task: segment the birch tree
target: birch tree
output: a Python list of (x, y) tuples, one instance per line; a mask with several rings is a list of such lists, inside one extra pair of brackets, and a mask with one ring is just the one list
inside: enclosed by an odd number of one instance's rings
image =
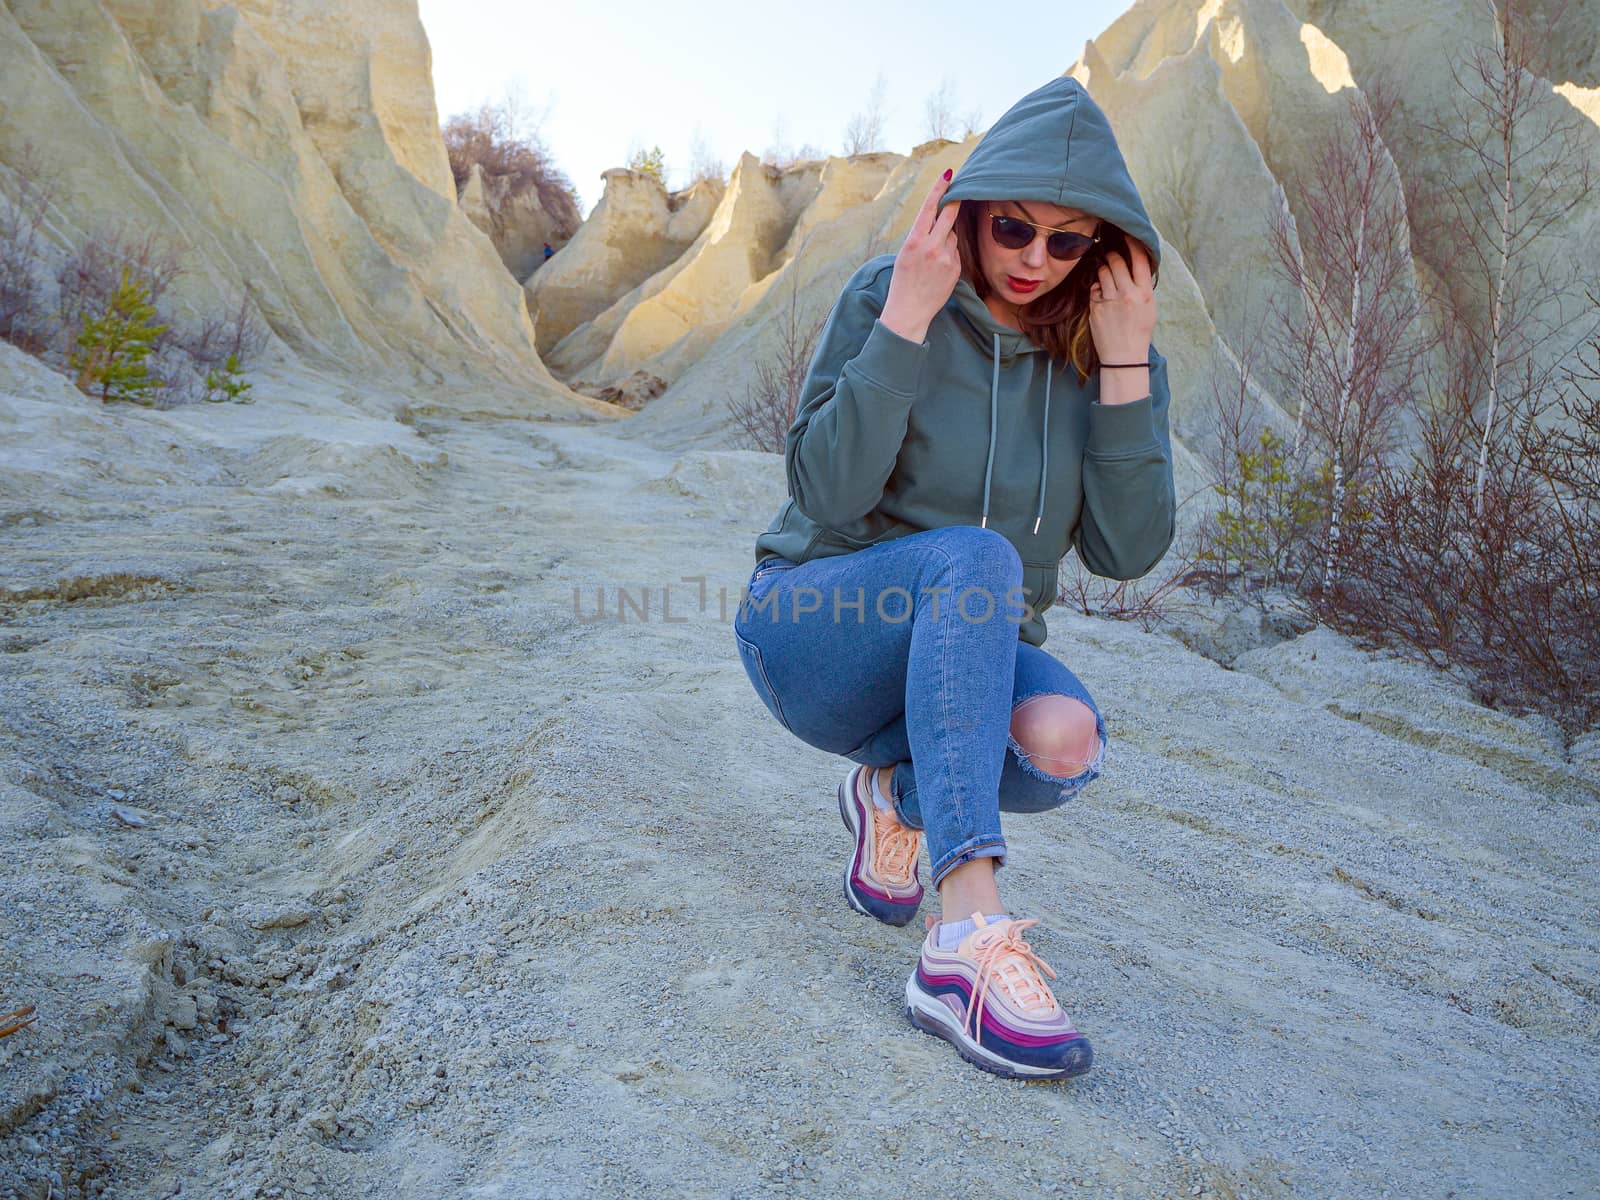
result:
[(1365, 481), (1394, 443), (1399, 412), (1410, 396), (1413, 363), (1424, 347), (1419, 328), (1420, 300), (1414, 284), (1404, 195), (1384, 138), (1384, 126), (1396, 116), (1396, 93), (1379, 81), (1364, 91), (1351, 91), (1347, 113), (1318, 149), (1315, 168), (1298, 186), (1298, 198), (1307, 219), (1297, 227), (1285, 202), (1277, 207), (1271, 229), (1275, 268), (1301, 297), (1301, 311), (1279, 311), (1281, 370), (1299, 398), (1291, 460), (1297, 473), (1309, 472), (1325, 463), (1330, 477), (1322, 550), (1321, 587), (1334, 587), (1344, 524), (1352, 512), (1351, 490)]
[(1423, 127), (1458, 152), (1469, 166), (1465, 178), (1447, 187), (1442, 211), (1451, 219), (1435, 223), (1445, 238), (1437, 250), (1465, 338), (1463, 344), (1483, 412), (1474, 480), (1474, 511), (1481, 521), (1484, 513), (1484, 490), (1498, 428), (1510, 410), (1538, 404), (1553, 386), (1573, 323), (1564, 317), (1566, 302), (1577, 297), (1582, 282), (1572, 256), (1547, 245), (1575, 211), (1591, 200), (1595, 178), (1585, 117), (1540, 77), (1538, 57), (1561, 13), (1535, 20), (1524, 0), (1504, 0), (1492, 8), (1494, 36), (1488, 45), (1474, 45), (1450, 67), (1453, 84), (1446, 118)]

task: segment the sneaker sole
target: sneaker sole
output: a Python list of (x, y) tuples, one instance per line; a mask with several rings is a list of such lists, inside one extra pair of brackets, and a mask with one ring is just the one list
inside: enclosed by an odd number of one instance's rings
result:
[(854, 775), (850, 773), (838, 787), (839, 809), (842, 821), (852, 838), (854, 845), (851, 855), (845, 866), (842, 879), (844, 896), (852, 910), (895, 927), (902, 927), (908, 924), (915, 918), (921, 902), (920, 895), (916, 904), (897, 905), (891, 916), (886, 916), (867, 907), (857, 898), (852, 883), (860, 841), (859, 830), (851, 819), (851, 805), (846, 786), (854, 780)]
[(1029, 1080), (1055, 1080), (1071, 1078), (1087, 1072), (1092, 1065), (1092, 1050), (1087, 1039), (1082, 1039), (1083, 1049), (1066, 1068), (1042, 1068), (1014, 1062), (991, 1052), (967, 1036), (949, 1008), (943, 1003), (916, 987), (914, 973), (906, 985), (906, 1014), (913, 1025), (924, 1032), (950, 1042), (965, 1060), (977, 1067), (1006, 1078)]

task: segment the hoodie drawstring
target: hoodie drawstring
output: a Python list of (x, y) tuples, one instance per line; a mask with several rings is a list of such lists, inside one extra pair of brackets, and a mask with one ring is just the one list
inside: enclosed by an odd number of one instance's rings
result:
[(1053, 368), (1052, 360), (1047, 353), (1046, 358), (1047, 365), (1042, 442), (1042, 461), (1038, 507), (1033, 533), (1037, 535), (1039, 530), (1045, 505), (1046, 485), (1048, 474), (1048, 424), (1050, 405), (1051, 383)]
[[(986, 465), (983, 506), (980, 527), (986, 528), (990, 505), (993, 462), (996, 444), (998, 417), (998, 388), (1000, 364), (1000, 334), (994, 333), (992, 357), (990, 438)], [(1033, 532), (1037, 536), (1042, 519), (1045, 503), (1048, 472), (1048, 425), (1053, 364), (1047, 353), (1046, 358), (1047, 363), (1042, 442), (1042, 460), (1038, 506)]]
[(990, 492), (997, 431), (997, 403), (1000, 362), (999, 343), (999, 333), (994, 333), (993, 339), (992, 361), (990, 438), (986, 466), (983, 511), (979, 527), (986, 527), (990, 504)]

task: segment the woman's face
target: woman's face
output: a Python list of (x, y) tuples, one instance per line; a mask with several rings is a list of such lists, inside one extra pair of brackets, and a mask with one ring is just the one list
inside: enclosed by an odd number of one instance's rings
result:
[(1077, 209), (1036, 201), (985, 201), (979, 209), (977, 245), (978, 265), (991, 290), (986, 302), (997, 318), (1011, 325), (1016, 311), (1059, 285), (1079, 264), (1082, 258), (1066, 262), (1051, 257), (1046, 251), (1047, 230), (1036, 230), (1034, 238), (1023, 248), (1012, 251), (994, 241), (992, 215), (1013, 216), (1036, 224), (1093, 236), (1099, 224), (1098, 219)]

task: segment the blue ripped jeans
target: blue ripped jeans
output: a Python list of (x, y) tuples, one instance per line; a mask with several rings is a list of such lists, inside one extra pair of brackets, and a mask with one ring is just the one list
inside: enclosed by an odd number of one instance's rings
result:
[[(872, 767), (894, 767), (891, 795), (900, 822), (926, 833), (934, 887), (951, 869), (980, 856), (1006, 861), (999, 812), (1039, 812), (1058, 806), (1099, 775), (1106, 744), (1105, 722), (1081, 681), (1052, 654), (1020, 640), (1022, 564), (1014, 546), (996, 531), (970, 526), (952, 526), (911, 534), (849, 553), (800, 563), (770, 557), (754, 569), (734, 623), (735, 640), (748, 677), (765, 706), (786, 730), (811, 745)], [(1073, 697), (1094, 711), (1100, 741), (1092, 762), (1077, 776), (1056, 777), (1041, 770), (1011, 736), (1011, 714), (1022, 701), (1045, 693)]]

